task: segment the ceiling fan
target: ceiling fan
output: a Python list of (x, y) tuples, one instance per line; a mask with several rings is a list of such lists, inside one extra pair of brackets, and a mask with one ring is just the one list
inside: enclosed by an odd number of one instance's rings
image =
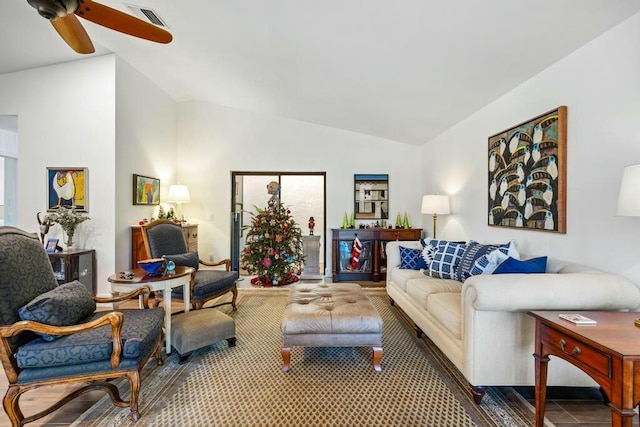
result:
[(26, 0), (30, 5), (37, 10), (40, 15), (50, 21), (57, 32), (69, 46), (77, 52), (83, 54), (89, 54), (95, 52), (92, 42), (76, 15), (102, 26), (137, 37), (160, 43), (170, 43), (173, 36), (165, 30), (135, 17), (91, 0)]

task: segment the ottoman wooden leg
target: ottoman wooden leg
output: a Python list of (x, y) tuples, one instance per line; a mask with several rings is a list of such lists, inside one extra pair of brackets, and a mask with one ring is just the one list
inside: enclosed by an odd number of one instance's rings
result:
[(289, 371), (290, 359), (290, 347), (282, 347), (281, 352), (283, 363), (282, 371), (284, 372), (288, 372)]
[(380, 363), (383, 356), (383, 351), (382, 347), (372, 347), (373, 351), (373, 357), (372, 362), (375, 371), (380, 372), (381, 368)]

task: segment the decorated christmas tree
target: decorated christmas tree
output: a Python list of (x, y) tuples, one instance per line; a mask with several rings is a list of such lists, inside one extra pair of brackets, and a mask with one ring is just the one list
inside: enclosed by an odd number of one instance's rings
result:
[(246, 238), (246, 246), (241, 258), (241, 266), (250, 274), (257, 274), (250, 282), (257, 286), (271, 286), (284, 285), (298, 281), (297, 275), (301, 271), (303, 259), (303, 247), (300, 228), (291, 216), (291, 211), (280, 202), (276, 194), (272, 193), (272, 189), (268, 187), (272, 196), (265, 210), (256, 207), (256, 213), (252, 215), (252, 222)]

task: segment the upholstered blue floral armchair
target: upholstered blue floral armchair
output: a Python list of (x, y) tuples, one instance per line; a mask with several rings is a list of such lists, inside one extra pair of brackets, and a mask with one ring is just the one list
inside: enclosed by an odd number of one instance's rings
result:
[[(19, 426), (46, 416), (86, 391), (101, 389), (108, 393), (115, 405), (130, 408), (132, 420), (137, 421), (139, 417), (138, 398), (141, 385), (140, 370), (154, 353), (158, 364), (162, 364), (161, 349), (164, 320), (164, 309), (128, 309), (96, 312), (96, 302), (105, 303), (125, 300), (142, 294), (145, 308), (151, 288), (145, 287), (113, 299), (93, 297), (85, 285), (77, 281), (58, 286), (50, 261), (37, 236), (13, 227), (0, 227), (0, 356), (9, 385), (3, 401), (4, 408), (13, 426)], [(48, 408), (25, 418), (19, 406), (20, 397), (26, 392), (40, 387), (81, 382), (82, 386)], [(129, 401), (122, 401), (116, 386), (108, 381), (122, 376), (129, 381), (131, 392)]]
[[(236, 310), (237, 289), (236, 282), (239, 276), (237, 271), (230, 271), (231, 262), (228, 258), (217, 262), (207, 262), (200, 259), (197, 252), (187, 252), (187, 247), (181, 225), (169, 220), (157, 220), (142, 226), (142, 234), (147, 253), (150, 258), (163, 258), (174, 261), (176, 265), (184, 265), (195, 268), (192, 276), (190, 302), (196, 309), (200, 309), (208, 301), (221, 296), (228, 292), (232, 293), (232, 300), (213, 305), (212, 307), (231, 303), (233, 310)], [(177, 288), (172, 291), (172, 297), (183, 299), (182, 288)], [(205, 269), (199, 269), (200, 265), (209, 267), (225, 265), (225, 270)]]

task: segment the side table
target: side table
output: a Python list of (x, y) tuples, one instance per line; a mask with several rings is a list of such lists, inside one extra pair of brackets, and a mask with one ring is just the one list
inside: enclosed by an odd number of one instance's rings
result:
[(176, 266), (175, 273), (171, 275), (153, 276), (149, 276), (146, 271), (140, 268), (131, 270), (135, 276), (131, 279), (122, 279), (118, 273), (111, 275), (108, 279), (111, 284), (112, 291), (121, 292), (128, 292), (137, 288), (143, 285), (149, 285), (153, 291), (163, 291), (163, 295), (165, 314), (166, 353), (171, 354), (171, 313), (172, 309), (171, 296), (172, 289), (183, 285), (184, 309), (185, 314), (190, 308), (190, 289), (191, 277), (194, 269), (190, 267), (180, 266)]
[(633, 323), (640, 315), (635, 312), (595, 312), (581, 311), (577, 312), (596, 321), (596, 325), (576, 325), (557, 317), (562, 312), (554, 311), (533, 311), (528, 313), (536, 320), (535, 339), (535, 379), (536, 427), (542, 427), (544, 423), (547, 371), (549, 356), (555, 356), (568, 362), (585, 372), (599, 384), (609, 400), (612, 413), (612, 426), (631, 427), (635, 413), (634, 408), (640, 399), (640, 331)]
[(89, 249), (85, 250), (75, 250), (51, 253), (48, 253), (58, 284), (68, 283), (74, 280), (78, 280), (82, 283), (91, 291), (92, 295), (96, 296), (96, 254), (94, 249)]

